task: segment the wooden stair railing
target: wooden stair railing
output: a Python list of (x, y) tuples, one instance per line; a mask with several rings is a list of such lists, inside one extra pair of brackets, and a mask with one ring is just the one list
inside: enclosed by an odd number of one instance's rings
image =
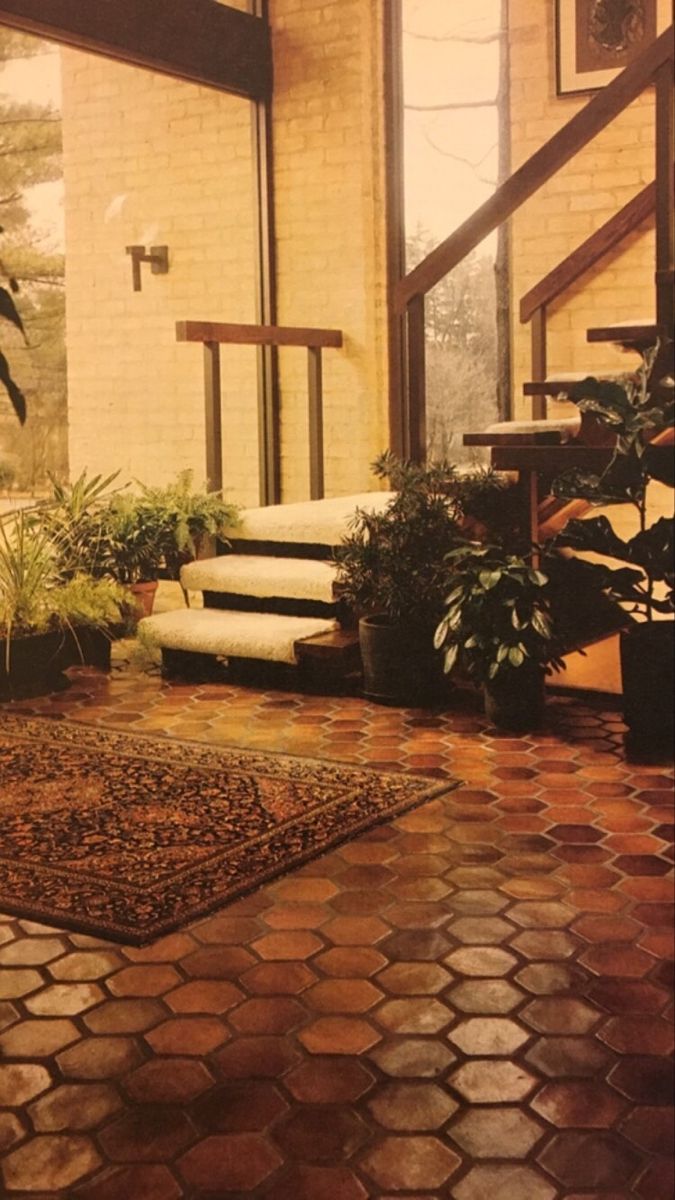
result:
[[(180, 342), (195, 342), (203, 344), (206, 448), (206, 475), (209, 487), (218, 491), (223, 487), (222, 459), (221, 379), (220, 346), (224, 344), (283, 347), (305, 347), (308, 354), (308, 427), (310, 499), (321, 499), (324, 495), (323, 395), (322, 382), (322, 348), (341, 348), (343, 342), (341, 330), (239, 324), (193, 321), (182, 321), (176, 323), (176, 340)], [(259, 456), (261, 476), (261, 504), (265, 503), (262, 482), (265, 457), (264, 439), (268, 435), (259, 414)]]
[[(520, 322), (524, 324), (531, 322), (531, 380), (542, 383), (547, 377), (547, 324), (548, 308), (589, 270), (654, 213), (656, 208), (656, 182), (652, 181), (555, 267), (520, 299)], [(546, 418), (546, 395), (534, 395), (532, 399), (532, 415), (534, 419)]]
[(651, 84), (656, 86), (655, 135), (656, 243), (656, 316), (660, 335), (666, 340), (672, 337), (673, 311), (672, 272), (675, 261), (675, 185), (672, 162), (675, 122), (673, 77), (674, 37), (672, 24), (632, 63), (599, 93), (497, 189), (481, 207), (395, 286), (394, 295), (398, 312), (406, 315), (407, 405), (410, 421), (408, 456), (421, 461), (425, 453), (425, 297), (429, 291), (613, 120)]

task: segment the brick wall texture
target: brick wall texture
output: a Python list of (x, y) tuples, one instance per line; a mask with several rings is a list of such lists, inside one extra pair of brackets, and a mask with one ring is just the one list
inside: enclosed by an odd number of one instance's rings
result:
[[(530, 401), (522, 399), (522, 381), (531, 377), (529, 327), (519, 324), (518, 305), (521, 296), (654, 178), (654, 92), (648, 90), (529, 200), (514, 217), (512, 238), (514, 371), (516, 414), (528, 414)], [(629, 369), (636, 360), (608, 346), (586, 344), (587, 327), (638, 317), (653, 317), (654, 225), (648, 222), (625, 241), (621, 249), (600, 262), (549, 310), (549, 375), (559, 371), (600, 371), (604, 369)], [(556, 6), (547, 0), (510, 0), (511, 95), (513, 167), (518, 167), (588, 101), (588, 96), (556, 97), (554, 23)]]
[[(185, 467), (204, 477), (204, 428), (201, 348), (175, 343), (174, 323), (181, 319), (255, 322), (255, 240), (251, 105), (245, 100), (75, 51), (63, 51), (63, 77), (70, 459), (72, 474), (121, 468), (123, 477), (163, 483)], [(324, 351), (326, 479), (328, 495), (362, 490), (370, 485), (369, 462), (387, 443), (387, 389), (384, 242), (381, 27), (381, 0), (273, 0), (275, 185), (277, 196), (279, 323), (342, 328), (345, 349)], [(223, 347), (223, 468), (229, 495), (242, 504), (256, 504), (258, 495), (256, 351), (247, 347)], [(281, 350), (283, 499), (296, 500), (307, 496), (306, 356), (303, 350)], [(169, 245), (170, 274), (158, 277), (142, 266), (142, 292), (133, 293), (127, 244)]]

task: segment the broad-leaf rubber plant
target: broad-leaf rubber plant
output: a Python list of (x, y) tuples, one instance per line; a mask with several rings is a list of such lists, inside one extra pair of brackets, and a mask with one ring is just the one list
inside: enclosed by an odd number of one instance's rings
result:
[[(650, 390), (649, 379), (656, 352), (648, 353), (638, 373), (619, 382), (588, 379), (570, 389), (568, 396), (583, 411), (591, 412), (617, 435), (616, 447), (606, 469), (599, 475), (575, 469), (564, 473), (553, 484), (553, 494), (564, 499), (584, 499), (596, 507), (630, 503), (637, 512), (639, 528), (635, 535), (627, 539), (619, 537), (606, 515), (569, 521), (554, 543), (580, 551), (590, 551), (628, 564), (618, 568), (595, 564), (596, 582), (614, 599), (631, 605), (632, 611), (640, 613), (650, 622), (656, 613), (673, 614), (674, 561), (674, 517), (661, 517), (649, 527), (647, 523), (648, 486), (652, 479), (673, 487), (674, 480), (672, 447), (654, 445), (654, 439), (674, 426), (673, 379), (660, 380), (658, 388)], [(655, 584), (666, 584), (664, 597), (655, 596)]]

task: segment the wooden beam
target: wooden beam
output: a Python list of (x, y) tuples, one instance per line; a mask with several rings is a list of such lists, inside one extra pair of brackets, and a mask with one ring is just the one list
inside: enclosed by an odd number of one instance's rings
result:
[(257, 100), (269, 97), (272, 89), (272, 60), (269, 28), (265, 22), (252, 15), (209, 0), (160, 0), (76, 0), (0, 0), (0, 22), (16, 29), (152, 70)]
[(329, 347), (338, 348), (342, 346), (342, 332), (337, 330), (297, 327), (267, 326), (191, 321), (176, 322), (176, 340), (180, 342), (211, 342), (215, 343), (266, 346)]
[(672, 24), (641, 55), (600, 92), (517, 170), (453, 233), (430, 253), (395, 289), (398, 311), (403, 312), (413, 298), (426, 294), (451, 270), (517, 209), (639, 95), (653, 80), (658, 70), (673, 59), (673, 28)]

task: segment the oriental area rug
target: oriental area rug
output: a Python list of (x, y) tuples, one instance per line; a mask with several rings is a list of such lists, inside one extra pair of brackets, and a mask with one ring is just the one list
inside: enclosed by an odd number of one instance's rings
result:
[(71, 721), (0, 715), (0, 910), (130, 944), (142, 944), (220, 906), (316, 856), (340, 842), (456, 786), (455, 781), (391, 773), (329, 762), (91, 727)]

